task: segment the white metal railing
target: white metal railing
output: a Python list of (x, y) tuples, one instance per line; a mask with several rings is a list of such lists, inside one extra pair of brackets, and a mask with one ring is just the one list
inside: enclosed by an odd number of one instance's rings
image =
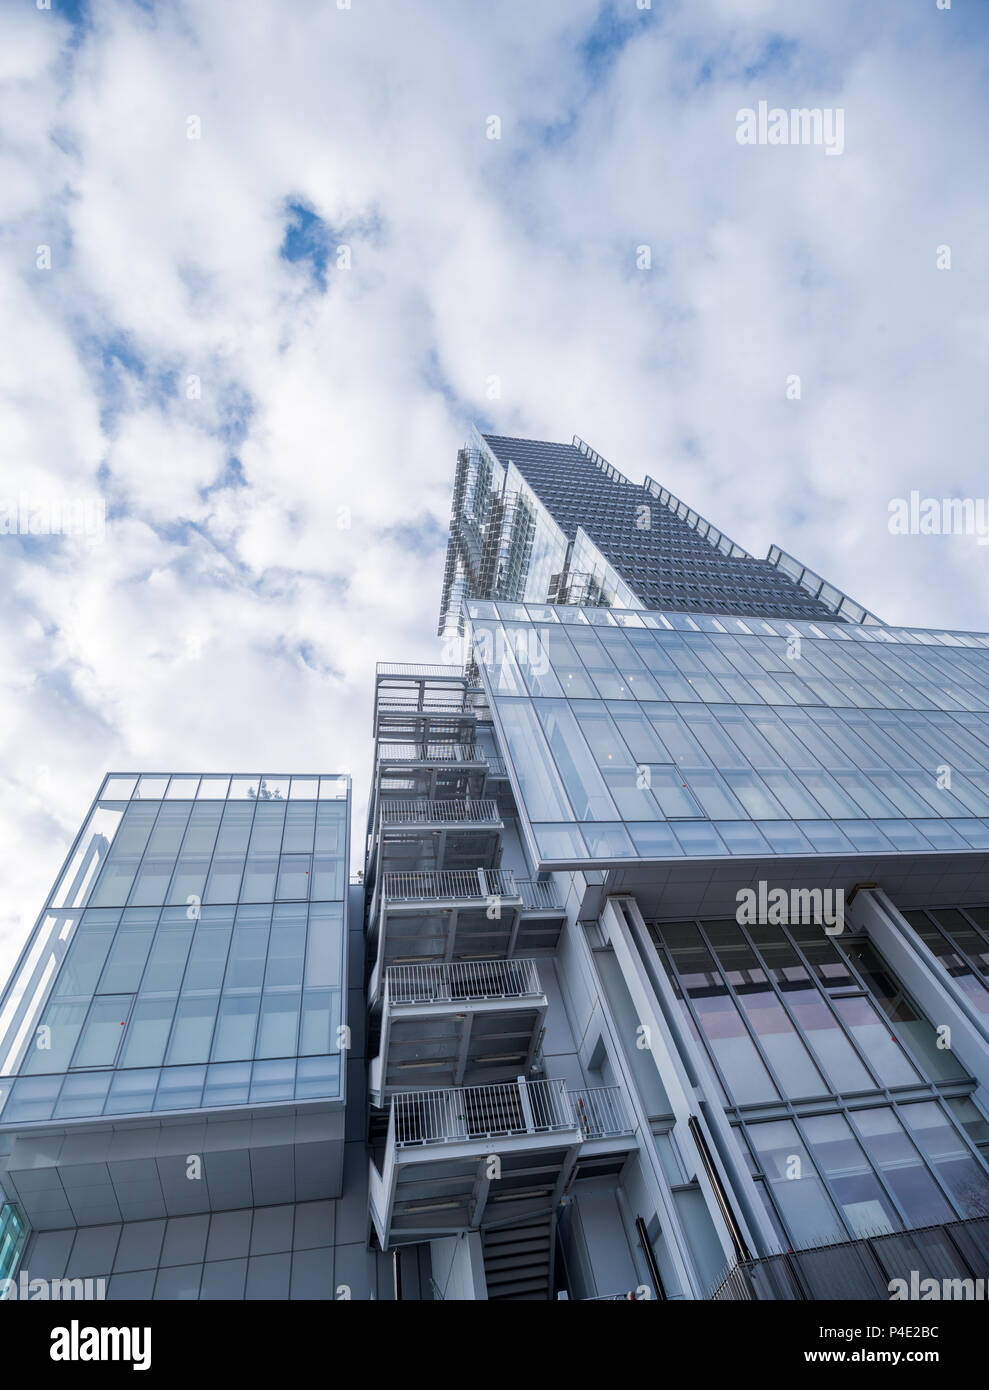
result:
[(494, 799), (464, 800), (440, 800), (418, 799), (383, 802), (381, 808), (381, 824), (424, 824), (439, 823), (480, 824), (501, 821)]
[(576, 1117), (563, 1078), (480, 1086), (398, 1093), (392, 1097), (391, 1107), (396, 1147), (449, 1143), (462, 1140), (517, 1136), (577, 1129)]
[(511, 870), (469, 870), (386, 871), (383, 875), (383, 894), (387, 901), (415, 901), (435, 899), (477, 899), (486, 900), (493, 896), (515, 898), (519, 896)]
[(516, 878), (515, 883), (516, 888), (523, 901), (523, 908), (531, 910), (562, 910), (564, 905), (553, 882), (543, 882), (526, 878)]
[(487, 762), (489, 770), (489, 776), (500, 778), (507, 778), (507, 766), (505, 760), (499, 756), (489, 756), (484, 760)]
[(421, 699), (413, 695), (406, 696), (380, 695), (377, 701), (377, 709), (382, 712), (411, 712), (427, 715), (443, 715), (469, 713), (473, 707), (469, 702), (467, 697), (452, 694), (448, 696), (440, 692), (430, 692), (426, 698)]
[(379, 676), (403, 676), (464, 679), (464, 666), (454, 665), (377, 662), (375, 673)]
[(476, 746), (457, 743), (415, 742), (398, 743), (390, 742), (379, 745), (378, 762), (485, 762), (489, 761)]
[(579, 1127), (585, 1139), (633, 1133), (635, 1127), (631, 1120), (621, 1087), (615, 1085), (567, 1091), (574, 1110)]
[(508, 999), (535, 997), (542, 993), (535, 961), (526, 959), (453, 962), (418, 965), (398, 965), (388, 967), (386, 975), (388, 1002), (394, 1004), (459, 1002), (471, 1000)]

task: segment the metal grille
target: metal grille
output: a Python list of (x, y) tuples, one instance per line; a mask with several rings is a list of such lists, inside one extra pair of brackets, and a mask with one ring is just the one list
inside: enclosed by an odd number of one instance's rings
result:
[(989, 1216), (982, 1217), (778, 1254), (734, 1265), (708, 1296), (711, 1301), (830, 1300), (889, 1301), (892, 1279), (906, 1280), (908, 1300), (924, 1296), (913, 1286), (926, 1279), (936, 1279), (943, 1298), (964, 1298), (964, 1292), (944, 1293), (942, 1280), (985, 1280), (989, 1266)]

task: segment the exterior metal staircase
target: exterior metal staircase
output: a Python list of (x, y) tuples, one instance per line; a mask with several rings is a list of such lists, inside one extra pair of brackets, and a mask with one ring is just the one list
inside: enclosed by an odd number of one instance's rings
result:
[(520, 1225), (507, 1228), (489, 1228), (483, 1231), (484, 1268), (488, 1299), (500, 1301), (544, 1301), (552, 1299), (553, 1259), (555, 1240), (555, 1217), (549, 1213)]

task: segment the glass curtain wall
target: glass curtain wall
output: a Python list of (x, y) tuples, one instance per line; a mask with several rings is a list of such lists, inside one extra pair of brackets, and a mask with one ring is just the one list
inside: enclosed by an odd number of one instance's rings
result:
[(989, 1126), (970, 1096), (976, 1086), (951, 1051), (939, 1047), (937, 1035), (869, 941), (859, 937), (829, 938), (814, 924), (741, 926), (733, 920), (654, 923), (649, 929), (690, 1033), (710, 1058), (728, 1117), (739, 1131), (758, 1190), (782, 1243), (798, 1248), (989, 1214), (989, 1173), (980, 1144), (986, 1144)]

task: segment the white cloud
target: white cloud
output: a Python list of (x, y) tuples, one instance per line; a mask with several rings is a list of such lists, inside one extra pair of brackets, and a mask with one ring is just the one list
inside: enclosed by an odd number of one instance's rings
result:
[[(911, 488), (984, 495), (986, 226), (981, 215), (984, 31), (958, 8), (885, 6), (882, 18), (853, 0), (695, 0), (642, 13), (628, 0), (613, 7), (635, 36), (608, 63), (583, 61), (597, 0), (506, 0), (491, 6), (354, 0), (350, 11), (256, 0), (225, 6), (92, 0), (92, 24), (76, 37), (54, 13), (18, 9), (0, 59), (6, 222), (0, 233), (7, 331), (0, 352), (3, 487), (105, 497), (112, 517), (104, 545), (0, 539), (5, 663), (2, 715), (0, 976), (25, 935), (94, 789), (106, 768), (354, 769), (359, 827), (368, 772), (371, 682), (376, 659), (433, 659), (443, 553), (414, 539), (445, 529), (456, 450), (473, 415), (507, 431), (565, 440), (577, 431), (632, 477), (653, 474), (757, 553), (777, 541), (890, 620), (984, 626), (986, 550), (964, 539), (894, 538), (886, 530), (887, 501)], [(764, 98), (783, 105), (840, 105), (846, 112), (846, 153), (737, 146), (734, 113)], [(287, 199), (310, 205), (331, 229), (325, 296), (312, 291), (306, 265), (279, 259)], [(952, 244), (953, 270), (935, 271), (935, 246)], [(799, 373), (804, 399), (784, 401), (784, 378)], [(653, 270), (635, 270), (635, 247), (652, 246)], [(52, 270), (36, 270), (37, 245), (52, 245)], [(338, 243), (351, 245), (352, 269), (336, 269)], [(488, 116), (502, 118), (502, 140), (486, 139)], [(201, 139), (188, 140), (188, 116), (201, 118)], [(487, 399), (489, 377), (501, 378), (502, 399)]]

